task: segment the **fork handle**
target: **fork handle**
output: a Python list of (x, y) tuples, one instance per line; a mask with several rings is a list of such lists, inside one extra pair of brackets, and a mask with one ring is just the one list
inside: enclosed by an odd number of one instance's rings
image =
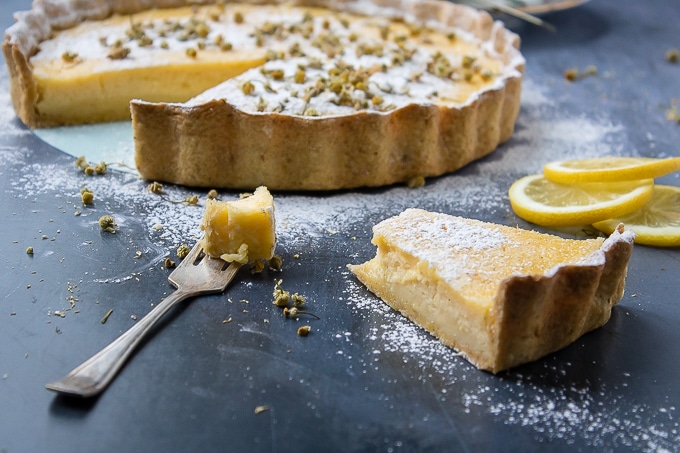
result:
[(107, 346), (59, 380), (46, 384), (46, 388), (57, 392), (80, 397), (89, 397), (97, 395), (106, 388), (143, 338), (148, 334), (156, 323), (174, 306), (192, 295), (188, 292), (178, 289), (159, 303), (146, 315), (128, 330)]

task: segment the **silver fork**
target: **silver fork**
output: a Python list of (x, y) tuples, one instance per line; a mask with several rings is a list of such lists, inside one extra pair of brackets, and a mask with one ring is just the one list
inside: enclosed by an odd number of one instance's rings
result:
[(140, 342), (169, 310), (180, 302), (190, 297), (206, 294), (223, 292), (236, 274), (241, 265), (235, 262), (230, 264), (220, 259), (212, 258), (205, 255), (199, 241), (167, 279), (178, 289), (164, 299), (132, 327), (103, 349), (59, 380), (46, 384), (46, 388), (59, 393), (82, 397), (89, 397), (97, 395), (107, 387)]

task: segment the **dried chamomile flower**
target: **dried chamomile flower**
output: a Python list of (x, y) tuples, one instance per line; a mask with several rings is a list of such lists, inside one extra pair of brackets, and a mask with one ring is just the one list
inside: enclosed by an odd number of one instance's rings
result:
[(273, 300), (274, 305), (281, 307), (287, 307), (290, 300), (290, 293), (281, 287), (282, 281), (280, 279), (275, 282), (275, 287), (273, 293), (274, 302)]
[(300, 84), (304, 83), (306, 80), (306, 72), (302, 69), (298, 69), (294, 75), (294, 79), (295, 83)]
[(184, 203), (188, 205), (197, 205), (199, 200), (197, 195), (187, 195), (185, 198)]
[(96, 174), (101, 175), (107, 173), (107, 164), (102, 161), (100, 163), (93, 166), (89, 164), (85, 156), (79, 156), (74, 163), (75, 167), (83, 171), (86, 175), (91, 176)]
[[(285, 318), (297, 319), (299, 315), (308, 315), (320, 320), (318, 316), (310, 312), (302, 310), (298, 307), (302, 307), (305, 303), (305, 298), (297, 293), (292, 295), (287, 291), (282, 288), (282, 280), (275, 280), (275, 287), (273, 292), (274, 300), (274, 305), (276, 305), (283, 308), (283, 314)], [(289, 306), (289, 301), (293, 302), (293, 306)]]
[(565, 71), (564, 76), (568, 81), (574, 81), (582, 79), (588, 76), (595, 76), (598, 72), (597, 67), (593, 65), (589, 65), (581, 72), (579, 72), (578, 68), (574, 67), (569, 69)]
[(218, 192), (214, 189), (212, 189), (208, 192), (207, 197), (209, 199), (217, 199), (218, 197)]
[(284, 317), (288, 318), (297, 319), (299, 315), (308, 315), (313, 317), (316, 319), (320, 319), (318, 316), (310, 312), (301, 310), (299, 308), (292, 306), (294, 307), (284, 307), (283, 313)]
[(264, 98), (260, 97), (256, 106), (256, 110), (259, 112), (263, 112), (266, 111), (268, 105), (267, 101), (264, 100)]
[(144, 35), (138, 39), (137, 43), (139, 47), (148, 47), (152, 45), (153, 41), (148, 35)]
[(67, 50), (62, 55), (62, 60), (66, 62), (74, 62), (78, 57), (78, 53)]
[(32, 246), (28, 246), (26, 249), (26, 254), (31, 255), (35, 254), (34, 253), (34, 248)]
[(665, 116), (668, 121), (672, 121), (676, 122), (680, 124), (680, 113), (678, 110), (677, 106), (672, 104), (670, 108), (666, 110), (666, 112)]
[(673, 64), (680, 62), (680, 50), (673, 48), (674, 49), (669, 49), (666, 53), (666, 60), (670, 63), (675, 63)]
[(110, 59), (115, 60), (119, 60), (127, 58), (131, 51), (130, 48), (126, 47), (120, 47), (116, 46), (112, 48), (111, 48), (108, 55), (106, 56)]
[(596, 75), (598, 72), (598, 70), (596, 66), (594, 65), (588, 65), (581, 74), (581, 76), (582, 78), (586, 76)]
[(280, 271), (282, 268), (282, 258), (277, 254), (275, 254), (272, 258), (268, 260), (268, 265), (270, 269), (276, 271)]
[(167, 257), (166, 257), (164, 261), (164, 267), (167, 269), (171, 269), (176, 267), (176, 263), (171, 258)]
[(421, 187), (425, 185), (425, 177), (421, 175), (412, 178), (408, 180), (407, 185), (408, 188), (417, 188)]
[(89, 165), (85, 156), (80, 156), (75, 160), (74, 165), (75, 167), (80, 169), (84, 171)]
[(578, 79), (578, 68), (569, 68), (564, 72), (564, 76), (566, 80), (570, 81), (574, 81)]
[(467, 69), (472, 68), (476, 60), (476, 57), (467, 55), (464, 55), (462, 59), (462, 67)]
[(306, 325), (298, 328), (297, 333), (298, 337), (299, 336), (305, 337), (308, 336), (311, 331), (311, 326), (307, 325)]
[(298, 316), (299, 310), (298, 308), (294, 307), (285, 307), (283, 311), (284, 316), (287, 318), (295, 318)]
[(454, 73), (454, 69), (452, 65), (450, 60), (444, 55), (440, 52), (436, 52), (431, 56), (431, 60), (427, 64), (427, 71), (432, 74), (438, 77), (447, 78), (451, 77)]
[(150, 184), (149, 184), (147, 188), (149, 192), (156, 194), (161, 194), (163, 190), (163, 185), (160, 183), (155, 181)]
[(177, 248), (176, 253), (177, 257), (181, 259), (183, 259), (188, 255), (190, 251), (190, 247), (186, 244), (182, 244)]
[(105, 174), (107, 171), (107, 165), (105, 162), (101, 161), (100, 162), (100, 163), (95, 165), (93, 168), (94, 168), (94, 172), (99, 175)]
[(295, 307), (300, 307), (304, 306), (306, 302), (306, 298), (298, 293), (297, 292), (293, 294), (292, 293), (291, 298), (292, 302)]
[(83, 205), (89, 205), (93, 203), (94, 196), (92, 192), (87, 188), (82, 188), (80, 192), (81, 196), (81, 200)]
[(99, 219), (98, 223), (102, 231), (108, 232), (111, 233), (115, 233), (116, 229), (116, 225), (115, 221), (112, 216), (108, 215), (104, 215), (99, 218)]
[(264, 270), (264, 262), (261, 260), (256, 260), (252, 262), (250, 269), (251, 274), (258, 274), (263, 272)]
[(250, 81), (245, 81), (241, 87), (243, 93), (247, 95), (248, 95), (252, 94), (255, 90), (255, 88), (254, 84)]

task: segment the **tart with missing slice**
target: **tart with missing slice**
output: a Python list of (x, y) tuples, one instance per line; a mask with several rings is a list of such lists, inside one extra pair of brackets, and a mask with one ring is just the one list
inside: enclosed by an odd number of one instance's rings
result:
[(130, 99), (137, 167), (144, 178), (203, 187), (253, 188), (262, 185), (279, 190), (324, 190), (390, 184), (454, 171), (489, 153), (511, 136), (519, 109), (519, 99), (524, 61), (519, 51), (519, 38), (484, 12), (443, 1), (353, 0), (342, 2), (312, 0), (226, 3), (187, 7), (182, 0), (79, 1), (37, 0), (31, 12), (17, 15), (17, 23), (7, 31), (3, 48), (10, 72), (12, 98), (19, 117), (32, 127), (116, 120), (126, 117)]
[(538, 359), (571, 343), (585, 333), (604, 325), (610, 317), (612, 308), (623, 295), (627, 266), (633, 247), (634, 233), (623, 230), (623, 224), (607, 239), (569, 240), (550, 235), (409, 208), (398, 216), (385, 220), (374, 227), (373, 243), (377, 246), (377, 255), (368, 262), (349, 267), (369, 289), (392, 307), (437, 337), (445, 344), (459, 351), (477, 367), (494, 373)]

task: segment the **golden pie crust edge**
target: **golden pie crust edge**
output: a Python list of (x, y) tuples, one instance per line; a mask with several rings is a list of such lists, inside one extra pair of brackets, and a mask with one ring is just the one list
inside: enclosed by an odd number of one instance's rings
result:
[[(135, 159), (140, 174), (147, 179), (200, 187), (250, 189), (264, 184), (272, 190), (326, 190), (381, 186), (407, 181), (415, 177), (430, 177), (452, 172), (490, 153), (511, 136), (519, 110), (524, 60), (519, 50), (520, 39), (487, 13), (464, 6), (437, 0), (402, 1), (398, 0), (300, 0), (292, 2), (269, 2), (321, 7), (360, 14), (369, 7), (390, 14), (412, 15), (420, 20), (431, 20), (468, 31), (481, 40), (489, 41), (502, 56), (505, 65), (499, 85), (483, 92), (461, 107), (413, 104), (386, 114), (363, 112), (340, 117), (311, 118), (270, 114), (250, 115), (220, 99), (196, 107), (138, 101), (131, 102), (135, 147)], [(210, 4), (214, 1), (188, 2), (184, 0), (98, 0), (87, 3), (83, 0), (37, 0), (31, 11), (14, 14), (17, 23), (6, 32), (3, 50), (9, 70), (11, 98), (18, 116), (30, 127), (53, 126), (41, 119), (35, 108), (39, 96), (32, 78), (29, 59), (52, 31), (72, 27), (86, 19), (103, 19), (115, 13), (129, 14), (152, 8), (176, 7), (199, 3)]]
[(519, 275), (506, 278), (500, 284), (487, 317), (487, 332), (481, 332), (482, 337), (488, 338), (489, 348), (473, 351), (469, 348), (462, 349), (459, 341), (434, 320), (422, 318), (419, 313), (417, 300), (404, 301), (395, 295), (395, 289), (384, 283), (386, 275), (384, 271), (365, 264), (347, 266), (367, 288), (395, 310), (400, 312), (436, 337), (444, 344), (454, 349), (478, 368), (494, 374), (536, 360), (567, 346), (586, 333), (601, 327), (610, 319), (612, 309), (623, 296), (629, 260), (633, 250), (634, 232), (625, 231), (622, 223), (611, 236), (605, 240), (601, 247), (577, 264), (559, 266), (544, 275)]
[[(434, 20), (471, 31), (478, 38), (492, 41), (512, 70), (504, 71), (502, 87), (481, 92), (474, 100), (460, 107), (450, 108), (437, 105), (412, 104), (385, 114), (362, 111), (350, 115), (314, 118), (272, 114), (249, 114), (223, 100), (215, 100), (198, 106), (132, 101), (131, 105), (135, 142), (136, 166), (144, 178), (194, 186), (246, 189), (264, 184), (272, 190), (327, 190), (382, 186), (408, 181), (416, 177), (430, 177), (452, 172), (490, 153), (511, 136), (519, 110), (522, 74), (524, 62), (518, 50), (520, 39), (484, 12), (442, 1), (399, 2), (395, 0), (382, 0), (381, 7), (400, 7), (402, 13), (412, 14), (423, 20)], [(358, 5), (365, 2), (340, 2), (335, 9)], [(330, 7), (328, 2), (314, 2)], [(306, 5), (310, 2), (295, 2)]]
[(40, 95), (33, 77), (30, 61), (31, 56), (38, 52), (42, 41), (49, 39), (53, 32), (71, 28), (87, 20), (102, 20), (114, 14), (128, 15), (153, 7), (164, 8), (184, 6), (189, 2), (185, 0), (34, 0), (31, 10), (14, 12), (14, 24), (5, 31), (2, 48), (8, 70), (12, 103), (18, 117), (29, 127), (36, 128), (57, 126), (62, 124), (41, 117), (36, 108)]
[(600, 250), (591, 255), (583, 264), (562, 266), (552, 275), (536, 276), (519, 276), (508, 278), (501, 283), (493, 308), (496, 318), (492, 328), (492, 334), (495, 340), (496, 356), (489, 368), (493, 373), (535, 360), (565, 347), (583, 335), (604, 325), (610, 319), (612, 309), (623, 297), (629, 260), (632, 253), (634, 236), (633, 232), (625, 232), (622, 224), (617, 229), (603, 244)]

